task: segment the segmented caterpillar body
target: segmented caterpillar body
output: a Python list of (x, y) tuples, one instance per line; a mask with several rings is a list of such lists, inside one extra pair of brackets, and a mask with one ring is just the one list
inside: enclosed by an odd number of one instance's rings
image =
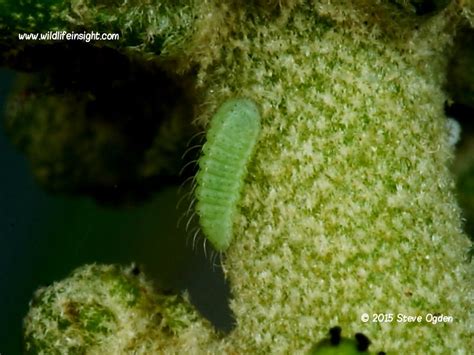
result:
[(204, 235), (218, 251), (225, 251), (233, 238), (233, 224), (247, 171), (247, 166), (253, 154), (261, 128), (260, 116), (257, 106), (250, 99), (232, 99), (224, 103), (212, 118), (206, 137), (206, 142), (202, 149), (202, 154), (198, 161), (199, 169), (196, 178), (195, 196), (197, 200), (196, 211), (199, 217), (199, 224)]

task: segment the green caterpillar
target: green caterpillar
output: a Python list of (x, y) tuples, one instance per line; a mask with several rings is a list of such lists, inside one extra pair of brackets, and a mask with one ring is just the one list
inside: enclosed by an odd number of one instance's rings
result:
[(248, 99), (233, 99), (225, 102), (218, 110), (212, 119), (206, 137), (206, 142), (203, 147), (201, 156), (198, 161), (199, 169), (196, 178), (195, 196), (197, 201), (196, 206), (200, 227), (203, 233), (217, 251), (225, 251), (231, 242), (233, 235), (233, 223), (247, 171), (247, 166), (254, 152), (261, 128), (260, 114), (255, 103)]

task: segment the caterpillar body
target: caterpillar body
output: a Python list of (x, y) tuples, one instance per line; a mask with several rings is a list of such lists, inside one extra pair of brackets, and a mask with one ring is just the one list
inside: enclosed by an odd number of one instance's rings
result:
[(261, 128), (260, 115), (257, 107), (254, 102), (248, 99), (233, 99), (225, 102), (218, 110), (212, 118), (206, 137), (206, 142), (203, 146), (201, 156), (198, 161), (199, 169), (196, 176), (196, 186), (195, 190), (196, 204), (196, 213), (198, 214), (200, 227), (203, 233), (217, 251), (225, 251), (231, 242), (233, 235), (233, 224), (247, 171), (247, 166), (253, 154)]

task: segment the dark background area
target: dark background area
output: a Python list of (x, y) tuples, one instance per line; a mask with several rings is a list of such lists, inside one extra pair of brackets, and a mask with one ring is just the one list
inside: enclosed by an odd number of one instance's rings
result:
[[(226, 301), (228, 290), (219, 267), (211, 265), (210, 257), (203, 254), (202, 241), (198, 242), (194, 251), (183, 230), (175, 227), (182, 212), (176, 209), (178, 186), (171, 185), (157, 192), (147, 202), (125, 207), (114, 207), (99, 205), (91, 197), (68, 197), (48, 194), (34, 181), (27, 159), (11, 145), (0, 124), (0, 328), (0, 353), (4, 355), (21, 354), (22, 320), (28, 309), (28, 303), (36, 289), (66, 277), (72, 270), (86, 263), (112, 263), (127, 264), (136, 262), (155, 283), (158, 288), (172, 289), (178, 292), (186, 288), (190, 291), (192, 300), (201, 312), (223, 331), (231, 329), (232, 319)], [(13, 71), (0, 68), (0, 122), (4, 120), (5, 102), (15, 76)]]

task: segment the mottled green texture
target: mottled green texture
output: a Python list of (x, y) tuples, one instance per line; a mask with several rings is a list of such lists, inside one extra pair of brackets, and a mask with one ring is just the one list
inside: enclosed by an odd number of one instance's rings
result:
[[(307, 355), (348, 355), (367, 354), (369, 353), (368, 348), (370, 347), (371, 341), (364, 335), (360, 333), (355, 334), (352, 339), (346, 338), (341, 336), (342, 329), (339, 327), (332, 327), (329, 332), (329, 338), (321, 341), (311, 348)], [(383, 352), (378, 352), (379, 355), (386, 354)]]
[(461, 5), (461, 12), (463, 16), (468, 23), (468, 27), (469, 25), (472, 30), (474, 27), (474, 1), (470, 0), (458, 0)]
[(30, 354), (119, 354), (123, 353), (144, 354), (152, 354), (161, 352), (165, 346), (172, 353), (186, 352), (191, 348), (197, 348), (200, 342), (209, 342), (213, 334), (208, 324), (200, 320), (197, 314), (184, 297), (173, 295), (159, 295), (143, 277), (133, 274), (131, 268), (123, 268), (115, 266), (87, 265), (76, 270), (67, 278), (50, 286), (39, 289), (31, 303), (29, 312), (24, 321), (25, 331), (25, 351)]
[(137, 0), (124, 2), (120, 1), (98, 1), (81, 0), (72, 2), (71, 7), (74, 18), (73, 25), (80, 25), (92, 30), (102, 32), (120, 33), (121, 39), (119, 44), (113, 46), (124, 47), (165, 56), (175, 52), (192, 33), (194, 22), (197, 16), (194, 12), (196, 8), (193, 0), (182, 0), (178, 1), (164, 0), (141, 1)]
[[(454, 33), (462, 15), (469, 19), (469, 9), (465, 2), (452, 3), (437, 13), (421, 17), (398, 8), (390, 1), (249, 1), (204, 1), (196, 5), (205, 20), (199, 22), (183, 60), (168, 69), (179, 73), (192, 67), (196, 75), (196, 92), (199, 99), (198, 122), (207, 123), (221, 104), (230, 98), (247, 97), (257, 102), (262, 118), (262, 131), (243, 191), (232, 246), (228, 248), (223, 263), (232, 291), (231, 307), (236, 317), (236, 329), (220, 343), (219, 353), (307, 353), (316, 340), (324, 338), (329, 326), (340, 325), (348, 335), (360, 331), (373, 340), (373, 349), (383, 349), (389, 353), (468, 354), (472, 348), (472, 267), (465, 257), (471, 242), (462, 232), (461, 217), (454, 193), (454, 180), (448, 168), (453, 156), (453, 147), (449, 145), (443, 106), (448, 97), (443, 90)], [(398, 323), (397, 314), (425, 316), (429, 313), (453, 316), (453, 323)], [(391, 322), (361, 322), (362, 313), (392, 313), (396, 319)], [(205, 337), (204, 341), (186, 348), (197, 353), (216, 352), (216, 342)], [(173, 344), (179, 347), (189, 340), (180, 332)], [(168, 344), (160, 349), (173, 353), (174, 348)], [(151, 332), (144, 339), (157, 341)]]
[(16, 35), (18, 31), (34, 31), (49, 30), (54, 31), (64, 29), (66, 25), (66, 20), (64, 14), (68, 7), (68, 1), (58, 0), (24, 0), (20, 1), (14, 0), (0, 0), (0, 39), (4, 36)]
[[(110, 266), (101, 266), (89, 265), (74, 271), (70, 278), (37, 291), (31, 303), (31, 308), (25, 320), (26, 350), (33, 354), (48, 354), (54, 351), (59, 354), (72, 353), (83, 353), (88, 349), (98, 348), (116, 340), (112, 338), (120, 333), (124, 336), (128, 329), (132, 329), (138, 326), (137, 335), (153, 325), (152, 316), (154, 295), (149, 285), (145, 283), (143, 279), (135, 278), (129, 271)], [(137, 338), (134, 334), (123, 339), (125, 344), (130, 344)], [(130, 309), (133, 305), (138, 311)]]
[(356, 342), (351, 339), (343, 339), (339, 345), (335, 346), (328, 343), (321, 344), (313, 349), (307, 355), (349, 355), (366, 354), (369, 352), (365, 351), (358, 351), (356, 347)]
[[(389, 15), (384, 9), (369, 16), (362, 5), (342, 2), (334, 4), (321, 3), (296, 7), (271, 21), (262, 13), (243, 9), (229, 16), (232, 34), (222, 42), (209, 44), (221, 48), (224, 55), (198, 75), (211, 109), (231, 95), (252, 97), (262, 109), (262, 133), (249, 174), (252, 178), (245, 187), (232, 247), (228, 250), (224, 265), (234, 296), (231, 303), (238, 325), (230, 337), (239, 352), (287, 353), (306, 349), (313, 339), (322, 337), (329, 325), (338, 324), (349, 333), (362, 332), (374, 341), (374, 348), (404, 354), (418, 348), (440, 353), (470, 348), (470, 315), (464, 311), (471, 308), (469, 293), (472, 283), (469, 265), (465, 261), (470, 241), (462, 234), (459, 211), (453, 194), (454, 182), (447, 168), (453, 151), (447, 144), (443, 107), (446, 97), (442, 90), (451, 38), (452, 7), (422, 23), (411, 17), (404, 20), (404, 28), (396, 29), (399, 14)], [(424, 315), (437, 312), (454, 316), (456, 322), (444, 324), (361, 323), (360, 317), (363, 312)]]
[(254, 102), (248, 99), (234, 99), (226, 102), (220, 107), (213, 117), (206, 135), (206, 142), (202, 149), (202, 155), (199, 159), (199, 170), (196, 176), (195, 198), (197, 199), (196, 211), (199, 216), (199, 224), (205, 236), (218, 251), (225, 251), (231, 243), (233, 235), (233, 226), (245, 178), (247, 174), (247, 167), (253, 155), (260, 131), (260, 115)]
[(17, 46), (38, 45), (55, 41), (18, 41), (18, 33), (45, 33), (51, 31), (115, 33), (120, 34), (120, 39), (112, 41), (98, 41), (97, 45), (130, 50), (144, 53), (160, 54), (160, 58), (169, 58), (178, 53), (182, 55), (184, 44), (192, 35), (195, 31), (195, 21), (200, 18), (200, 14), (195, 12), (199, 7), (194, 6), (194, 0), (182, 0), (178, 1), (162, 0), (141, 1), (137, 0), (126, 1), (82, 0), (50, 0), (46, 1), (32, 0), (21, 1), (13, 0), (0, 0), (0, 43), (13, 51), (8, 51), (8, 56), (15, 56), (15, 50)]

